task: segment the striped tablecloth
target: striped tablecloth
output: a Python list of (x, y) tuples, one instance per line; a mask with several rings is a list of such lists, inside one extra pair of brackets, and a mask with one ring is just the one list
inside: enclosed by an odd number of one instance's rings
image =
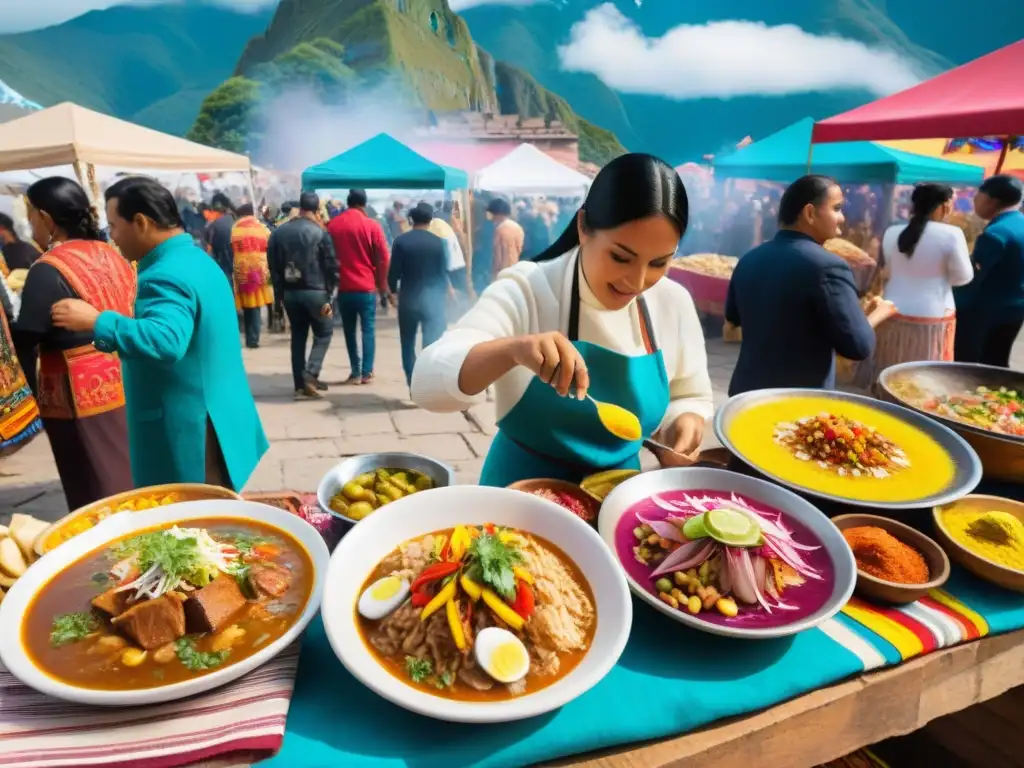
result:
[(300, 640), (275, 659), (232, 684), (192, 698), (154, 706), (131, 708), (102, 708), (77, 705), (54, 699), (26, 688), (0, 665), (0, 765), (4, 768), (84, 768), (91, 765), (106, 768), (170, 768), (194, 764), (216, 758), (218, 765), (232, 764), (232, 758), (249, 763), (274, 755), (281, 745), (293, 690), (299, 653)]

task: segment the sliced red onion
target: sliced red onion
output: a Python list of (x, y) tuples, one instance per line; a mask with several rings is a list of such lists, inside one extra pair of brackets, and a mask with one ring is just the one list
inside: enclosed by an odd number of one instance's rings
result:
[(725, 562), (729, 572), (729, 579), (732, 593), (738, 601), (747, 604), (755, 604), (757, 599), (754, 593), (753, 574), (747, 575), (742, 567), (739, 554), (742, 550), (724, 546)]
[(664, 510), (675, 513), (680, 511), (678, 507), (670, 502), (661, 498), (659, 495), (654, 495), (649, 498), (655, 505)]
[(677, 527), (666, 519), (662, 520), (658, 520), (651, 518), (647, 518), (637, 513), (636, 517), (639, 522), (648, 526), (658, 535), (666, 539), (676, 542), (683, 543), (688, 541)]
[(799, 573), (805, 577), (821, 580), (822, 577), (817, 570), (805, 562), (799, 553), (791, 547), (789, 542), (769, 535), (765, 535), (766, 542), (780, 559)]
[(668, 573), (683, 570), (697, 566), (711, 556), (718, 544), (713, 540), (707, 539), (686, 542), (669, 554), (656, 570), (651, 573), (652, 578)]
[[(762, 588), (758, 582), (753, 563), (748, 552), (744, 549), (739, 549), (739, 561), (741, 570), (749, 580), (752, 586), (756, 601), (769, 613), (771, 613), (771, 608), (765, 599), (762, 593)], [(762, 579), (761, 584), (764, 584)]]

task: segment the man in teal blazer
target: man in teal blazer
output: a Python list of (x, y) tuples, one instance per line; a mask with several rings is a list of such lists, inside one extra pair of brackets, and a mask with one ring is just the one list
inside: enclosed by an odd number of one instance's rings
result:
[(974, 200), (975, 211), (981, 218), (990, 221), (977, 240), (972, 256), (976, 272), (972, 282), (954, 290), (957, 312), (955, 359), (960, 362), (972, 362), (1008, 368), (1012, 348), (1024, 322), (1024, 214), (1020, 209), (1024, 191), (1021, 181), (1010, 175), (997, 175), (986, 179), (980, 186)]
[(109, 311), (101, 313), (83, 301), (71, 298), (57, 303), (51, 312), (55, 326), (93, 331), (96, 349), (120, 354), (124, 377), (133, 479), (137, 487), (174, 482), (209, 482), (240, 491), (268, 447), (244, 369), (232, 288), (216, 263), (186, 234), (173, 196), (155, 180), (129, 176), (106, 190), (110, 235), (126, 258), (138, 264), (138, 289), (134, 319)]

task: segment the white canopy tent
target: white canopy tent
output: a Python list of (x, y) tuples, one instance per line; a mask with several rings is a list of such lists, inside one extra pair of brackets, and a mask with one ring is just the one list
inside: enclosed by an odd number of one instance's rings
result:
[(592, 182), (587, 176), (562, 164), (533, 145), (524, 143), (500, 159), (478, 171), (473, 186), (478, 189), (516, 194), (540, 194), (572, 196), (584, 196)]

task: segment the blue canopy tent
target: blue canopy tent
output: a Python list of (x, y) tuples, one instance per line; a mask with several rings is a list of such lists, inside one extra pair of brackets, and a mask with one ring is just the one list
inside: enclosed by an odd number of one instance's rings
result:
[(468, 176), (464, 171), (435, 163), (422, 156), (386, 133), (381, 133), (335, 157), (305, 170), (302, 175), (302, 186), (304, 190), (360, 188), (371, 189), (462, 189), (468, 187)]
[(811, 140), (815, 120), (807, 117), (733, 153), (714, 160), (715, 177), (722, 179), (749, 179), (789, 183), (806, 174), (810, 157), (812, 173), (830, 176), (843, 183), (878, 183), (911, 184), (928, 181), (963, 186), (976, 186), (984, 178), (984, 168), (901, 151), (873, 142), (846, 142), (815, 145), (811, 154)]

